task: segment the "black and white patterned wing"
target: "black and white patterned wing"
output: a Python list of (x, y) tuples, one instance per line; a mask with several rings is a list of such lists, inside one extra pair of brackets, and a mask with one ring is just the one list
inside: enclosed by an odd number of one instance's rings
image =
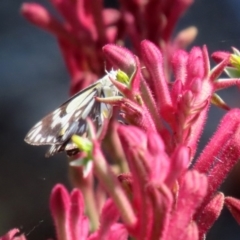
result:
[(86, 130), (86, 118), (89, 117), (94, 121), (95, 117), (97, 121), (101, 108), (101, 104), (95, 100), (95, 97), (101, 96), (102, 88), (102, 83), (99, 81), (92, 85), (76, 94), (63, 104), (56, 110), (45, 117), (34, 126), (28, 133), (25, 138), (26, 142), (32, 145), (60, 145), (64, 143), (71, 135), (76, 134), (83, 135)]
[[(66, 152), (68, 156), (76, 155), (79, 151), (78, 147), (72, 142), (71, 137), (74, 133), (80, 136), (88, 137), (88, 127), (85, 116), (83, 116), (79, 117), (79, 113), (77, 111), (70, 121), (68, 122), (72, 124), (70, 126), (61, 136), (62, 143), (58, 144), (53, 144), (47, 152), (45, 156), (48, 157), (52, 156), (55, 154), (59, 152), (65, 151)], [(88, 107), (86, 108), (84, 113), (87, 117), (91, 119), (93, 123), (98, 134), (100, 134), (105, 120), (111, 116), (112, 112), (112, 108), (110, 105), (103, 103), (99, 102), (94, 99), (94, 104), (92, 105), (93, 102), (90, 102)], [(102, 93), (100, 96), (103, 97)]]

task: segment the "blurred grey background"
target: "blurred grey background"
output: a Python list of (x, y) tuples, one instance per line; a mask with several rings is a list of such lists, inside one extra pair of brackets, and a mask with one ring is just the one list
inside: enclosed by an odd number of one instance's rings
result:
[[(30, 127), (68, 98), (69, 84), (69, 76), (67, 72), (55, 40), (51, 35), (33, 26), (20, 16), (19, 9), (24, 0), (1, 0), (0, 7), (0, 131), (0, 236), (10, 229), (16, 227), (26, 234), (29, 240), (36, 240), (54, 238), (54, 230), (48, 207), (49, 194), (53, 186), (57, 183), (63, 183), (70, 188), (67, 177), (67, 164), (64, 154), (48, 159), (44, 157), (46, 148), (34, 147), (26, 144), (23, 140)], [(179, 23), (178, 30), (191, 25), (198, 26), (199, 34), (194, 44), (200, 46), (207, 44), (210, 54), (216, 50), (230, 50), (231, 45), (240, 48), (240, 0), (196, 0), (189, 10)], [(219, 240), (240, 239), (240, 228), (226, 209), (207, 236), (207, 240), (217, 239)], [(217, 127), (219, 121), (225, 112), (212, 106), (207, 125), (200, 144), (201, 150)], [(240, 197), (240, 167), (236, 167), (223, 186), (223, 191), (228, 195)], [(239, 90), (235, 87), (222, 92), (221, 95), (231, 107), (240, 107), (240, 99)], [(42, 5), (49, 6), (49, 2), (45, 0), (38, 0)], [(107, 4), (114, 5), (114, 1), (110, 0)]]

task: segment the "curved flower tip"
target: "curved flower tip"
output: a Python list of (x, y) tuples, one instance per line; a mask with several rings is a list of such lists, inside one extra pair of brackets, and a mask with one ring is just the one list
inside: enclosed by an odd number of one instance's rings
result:
[(69, 221), (70, 229), (72, 237), (73, 240), (84, 239), (88, 236), (89, 232), (89, 223), (87, 217), (84, 216), (84, 201), (83, 197), (81, 193), (78, 189), (74, 189), (71, 193), (70, 199), (71, 203), (70, 208), (70, 217)]
[(21, 7), (21, 12), (24, 17), (29, 21), (34, 24), (48, 31), (58, 34), (63, 35), (61, 34), (65, 31), (61, 25), (44, 7), (39, 4), (35, 3), (24, 3)]
[(159, 183), (164, 181), (169, 173), (170, 171), (171, 173), (170, 165), (171, 159), (170, 161), (169, 157), (165, 151), (165, 145), (161, 137), (155, 132), (151, 132), (146, 133), (147, 141), (147, 147), (145, 151), (145, 156), (151, 170), (151, 179), (154, 181)]
[(82, 195), (80, 191), (76, 189), (72, 191), (71, 195), (69, 194), (64, 186), (58, 183), (53, 189), (51, 195), (50, 202), (50, 206), (51, 210), (54, 220), (58, 239), (70, 239), (74, 240), (81, 239), (86, 239), (88, 232), (88, 221), (84, 214), (84, 203)]
[(186, 80), (187, 72), (188, 54), (186, 51), (182, 50), (177, 50), (173, 55), (171, 61), (173, 67), (173, 71), (175, 76), (175, 79), (180, 80), (183, 86)]
[(143, 62), (145, 65), (150, 75), (150, 78), (153, 84), (153, 86), (151, 89), (156, 99), (156, 103), (160, 106), (158, 106), (164, 119), (168, 121), (168, 120), (172, 118), (172, 100), (171, 98), (167, 79), (164, 73), (163, 58), (162, 54), (158, 47), (154, 44), (147, 40), (145, 40), (141, 42), (141, 53)]
[[(232, 109), (227, 113), (221, 121), (219, 126), (216, 132), (195, 163), (194, 168), (195, 169), (202, 173), (206, 173), (210, 174), (216, 173), (212, 176), (214, 176), (210, 182), (211, 186), (209, 189), (217, 189), (236, 162), (239, 158), (239, 148), (240, 142), (239, 135), (240, 127), (239, 129), (240, 121), (239, 117), (240, 115), (240, 109)], [(211, 179), (211, 175), (209, 175), (208, 179)], [(219, 156), (219, 152), (222, 154)], [(218, 157), (220, 157), (220, 161)]]
[(100, 219), (101, 223), (101, 228), (106, 227), (104, 228), (108, 228), (111, 225), (118, 220), (119, 216), (120, 218), (119, 212), (115, 204), (112, 200), (113, 199), (108, 199), (105, 203), (103, 207)]
[(103, 17), (103, 22), (104, 20), (105, 25), (110, 26), (116, 23), (118, 23), (118, 22), (121, 18), (121, 14), (119, 10), (113, 9), (103, 9), (102, 13)]
[(122, 224), (117, 224), (117, 223), (113, 225), (112, 226), (109, 232), (109, 238), (107, 239), (118, 240), (125, 240), (129, 239), (128, 236), (128, 232), (124, 225)]
[(171, 187), (182, 173), (187, 170), (187, 168), (190, 163), (190, 151), (188, 147), (184, 146), (178, 146), (180, 147), (176, 148), (172, 156), (171, 155), (170, 168), (169, 173), (166, 180), (165, 181), (167, 185)]
[[(91, 236), (90, 235), (90, 239), (123, 239), (121, 238), (117, 238), (112, 236), (113, 232), (116, 232), (115, 233), (115, 235), (119, 235), (119, 237), (122, 233), (116, 229), (113, 231), (113, 229), (116, 224), (116, 223), (120, 216), (119, 212), (115, 204), (112, 200), (113, 199), (108, 199), (103, 207), (101, 214), (100, 221), (100, 227), (98, 231), (96, 232)], [(125, 228), (124, 227), (126, 236), (127, 236), (127, 233)]]
[[(148, 66), (152, 65), (152, 64), (161, 66), (163, 61), (163, 57), (161, 52), (157, 46), (155, 44), (148, 40), (143, 40), (141, 43), (141, 49), (143, 57), (144, 63)], [(158, 61), (153, 61), (156, 60)]]
[(179, 32), (174, 40), (174, 45), (175, 45), (177, 49), (184, 49), (194, 41), (198, 33), (198, 29), (194, 26), (191, 26)]
[(0, 240), (26, 240), (25, 236), (22, 234), (20, 236), (20, 234), (19, 230), (15, 228), (16, 229), (13, 229), (6, 233), (4, 236), (0, 237)]
[(239, 225), (240, 225), (240, 200), (232, 197), (226, 197), (225, 199), (225, 203), (227, 207)]
[(137, 147), (141, 146), (142, 148), (146, 148), (147, 142), (146, 136), (145, 133), (138, 128), (133, 126), (127, 126), (119, 125), (117, 130), (120, 138), (120, 140), (124, 149), (131, 149), (132, 147), (139, 146)]
[(161, 137), (158, 133), (154, 132), (150, 131), (152, 132), (147, 132), (146, 135), (147, 140), (148, 140), (147, 144), (147, 148), (148, 148), (152, 155), (158, 155), (160, 151), (161, 152), (165, 151), (165, 145)]
[(187, 72), (188, 72), (188, 76), (187, 77), (190, 85), (192, 79), (197, 78), (198, 78), (202, 79), (206, 73), (204, 72), (204, 68), (203, 53), (201, 49), (202, 48), (197, 47), (193, 47), (189, 54)]
[[(165, 146), (162, 139), (157, 133), (152, 131), (147, 133), (136, 127), (130, 126), (119, 126), (118, 131), (119, 137), (126, 155), (130, 168), (132, 172), (138, 172), (139, 176), (142, 174), (147, 174), (149, 179), (155, 182), (162, 182), (166, 177), (169, 171), (170, 160), (168, 156), (165, 151)], [(143, 168), (140, 167), (141, 164), (143, 164)]]
[(223, 207), (224, 201), (224, 194), (220, 192), (216, 194), (200, 213), (198, 216), (198, 223), (200, 239), (202, 239), (202, 238), (207, 231), (211, 228), (214, 223), (218, 218), (219, 217)]
[(49, 22), (50, 16), (46, 9), (39, 4), (33, 3), (23, 3), (20, 10), (24, 17), (25, 17), (31, 22), (38, 25), (44, 25)]
[(133, 126), (129, 126), (119, 125), (117, 130), (121, 141), (124, 148), (125, 145), (126, 149), (137, 147), (137, 148), (146, 149), (151, 153), (151, 155), (155, 156), (159, 154), (159, 152), (163, 152), (165, 150), (165, 146), (163, 141), (159, 135), (156, 132), (152, 131), (146, 133), (137, 127)]
[(213, 60), (217, 63), (219, 63), (226, 59), (229, 59), (231, 55), (231, 53), (226, 51), (217, 51), (215, 52), (214, 52), (211, 56)]
[(70, 204), (69, 194), (64, 186), (60, 184), (56, 184), (51, 193), (50, 202), (50, 206), (53, 217), (58, 219), (59, 220), (60, 218), (64, 218)]
[(225, 58), (224, 60), (214, 67), (211, 71), (211, 73), (209, 77), (212, 82), (213, 82), (218, 79), (225, 69), (229, 64), (230, 62), (230, 58)]
[(132, 76), (136, 71), (137, 67), (136, 56), (127, 49), (123, 47), (113, 44), (108, 44), (103, 47), (103, 51), (107, 59), (111, 64), (112, 66), (125, 72), (128, 76)]

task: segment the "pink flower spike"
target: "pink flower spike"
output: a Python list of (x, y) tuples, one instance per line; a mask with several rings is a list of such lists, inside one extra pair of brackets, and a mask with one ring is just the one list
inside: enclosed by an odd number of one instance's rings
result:
[(77, 7), (78, 6), (74, 3), (70, 1), (62, 0), (50, 0), (50, 1), (53, 5), (61, 14), (69, 25), (74, 29), (71, 29), (79, 32), (80, 31), (82, 35), (81, 37), (85, 36), (84, 37), (86, 38), (86, 34), (88, 30), (83, 28), (83, 26), (79, 23), (81, 23), (78, 18), (76, 9)]
[(133, 126), (129, 127), (123, 126), (119, 126), (118, 131), (120, 139), (128, 161), (128, 164), (133, 176), (133, 181), (135, 184), (135, 190), (137, 184), (141, 189), (140, 182), (146, 181), (146, 179), (157, 184), (161, 184), (169, 173), (169, 166), (170, 160), (164, 149), (164, 145), (163, 141), (159, 135), (155, 132), (147, 132), (147, 134), (141, 130)]
[(72, 239), (75, 240), (84, 240), (87, 238), (89, 229), (87, 216), (86, 218), (84, 215), (84, 201), (83, 197), (81, 193), (78, 189), (74, 189), (71, 193), (70, 199), (71, 203), (70, 208), (70, 217), (69, 222), (72, 234)]
[(129, 235), (127, 230), (123, 224), (120, 224), (116, 223), (112, 225), (108, 234), (108, 239), (111, 240), (127, 240), (129, 239)]
[(133, 97), (130, 99), (134, 99), (135, 95), (139, 95), (140, 82), (141, 78), (140, 73), (140, 64), (138, 58), (134, 55), (127, 49), (113, 44), (108, 44), (103, 47), (103, 51), (107, 59), (111, 64), (114, 68), (120, 69), (126, 73), (130, 80), (129, 88), (131, 89)]
[(119, 19), (120, 21), (121, 16), (120, 12), (118, 10), (114, 9), (103, 9), (102, 15), (103, 13), (103, 19), (106, 26), (108, 26), (118, 23)]
[(97, 40), (98, 40), (100, 46), (106, 43), (105, 28), (102, 15), (103, 7), (103, 1), (87, 0), (79, 0), (81, 1), (77, 1), (76, 5), (78, 18), (82, 25), (91, 32), (92, 39)]
[(240, 200), (232, 197), (226, 197), (225, 199), (225, 203), (227, 207), (239, 225), (240, 225)]
[(183, 91), (183, 85), (181, 79), (176, 79), (178, 80), (175, 80), (172, 86), (171, 92), (171, 96), (174, 108), (175, 108), (175, 112), (176, 111), (178, 110), (176, 109), (179, 103), (180, 97)]
[(76, 44), (77, 44), (77, 40), (73, 38), (72, 37), (69, 33), (62, 25), (62, 24), (57, 21), (45, 8), (40, 5), (36, 3), (24, 3), (21, 8), (21, 12), (26, 19), (28, 20), (32, 23), (43, 29), (52, 33), (58, 37), (62, 37), (66, 39), (72, 39), (70, 40)]
[(180, 146), (178, 147), (177, 147), (171, 157), (170, 164), (170, 170), (166, 180), (165, 181), (166, 184), (170, 187), (172, 187), (175, 182), (182, 173), (187, 170), (188, 165), (189, 167), (190, 161), (190, 151), (188, 147), (184, 146)]
[(162, 37), (163, 38), (165, 42), (167, 42), (169, 41), (174, 28), (175, 28), (176, 24), (179, 19), (183, 14), (190, 6), (193, 2), (193, 0), (178, 0), (176, 1), (171, 1), (168, 3), (172, 3), (170, 12), (168, 16), (167, 17), (167, 24), (165, 28), (165, 30)]
[(221, 78), (219, 79), (215, 81), (214, 81), (213, 85), (214, 83), (214, 87), (215, 91), (216, 91), (226, 88), (236, 85), (239, 87), (240, 87), (240, 78), (227, 78), (225, 79)]
[(146, 227), (149, 223), (151, 212), (146, 210), (149, 206), (148, 197), (142, 197), (146, 195), (146, 185), (151, 178), (152, 170), (148, 161), (150, 155), (147, 149), (146, 150), (147, 144), (146, 134), (138, 128), (132, 126), (128, 127), (124, 126), (119, 126), (118, 131), (120, 140), (122, 144), (128, 163), (129, 168), (131, 172), (133, 179), (133, 194), (134, 198), (133, 201), (133, 205), (138, 211), (138, 220), (139, 218), (138, 226), (133, 232), (133, 236), (146, 236), (148, 231)]
[(198, 29), (194, 26), (190, 26), (180, 31), (174, 39), (173, 44), (174, 45), (176, 49), (186, 49), (195, 39), (198, 33)]
[(225, 67), (229, 64), (230, 58), (227, 58), (225, 59), (212, 69), (209, 77), (212, 82), (216, 81), (218, 78), (223, 72)]
[[(187, 67), (188, 57), (188, 53), (182, 50), (178, 50), (173, 54), (172, 61), (173, 70), (175, 78), (176, 79), (182, 83), (182, 85), (184, 85), (186, 81), (187, 73)], [(176, 80), (174, 83), (175, 84)]]
[(223, 207), (224, 201), (224, 194), (220, 192), (219, 191), (213, 198), (206, 206), (200, 214), (202, 215), (198, 216), (200, 215), (196, 215), (196, 220), (198, 223), (199, 235), (199, 239), (203, 239), (204, 236), (218, 218), (219, 217)]
[(141, 42), (141, 50), (143, 61), (146, 67), (149, 72), (151, 77), (151, 81), (153, 81), (153, 88), (151, 88), (156, 99), (156, 103), (160, 106), (158, 106), (161, 114), (166, 121), (170, 119), (172, 119), (172, 108), (173, 110), (172, 102), (166, 78), (164, 74), (163, 66), (163, 62), (162, 55), (158, 48), (152, 43), (149, 41), (145, 40)]
[(187, 74), (187, 78), (186, 87), (190, 86), (192, 82), (193, 79), (198, 78), (202, 79), (205, 75), (204, 63), (203, 58), (203, 53), (200, 47), (193, 47), (190, 52), (188, 57)]
[(206, 78), (208, 78), (210, 71), (210, 62), (209, 57), (208, 50), (206, 45), (204, 45), (202, 49), (203, 56), (204, 72), (205, 75), (203, 76)]
[(132, 76), (136, 71), (137, 67), (136, 57), (127, 49), (123, 47), (115, 45), (116, 44), (108, 44), (103, 47), (103, 51), (106, 57), (106, 58), (114, 68), (119, 69), (125, 72), (128, 76)]
[(57, 184), (53, 189), (51, 194), (50, 201), (50, 207), (51, 211), (54, 221), (56, 230), (57, 238), (59, 240), (63, 240), (67, 239), (68, 240), (72, 240), (72, 233), (70, 233), (70, 227), (68, 224), (69, 214), (70, 200), (69, 195), (67, 191), (63, 185), (59, 184)]
[(146, 136), (147, 138), (147, 152), (145, 155), (146, 158), (151, 170), (150, 180), (156, 184), (158, 184), (164, 182), (169, 173), (169, 172), (173, 170), (170, 168), (171, 160), (165, 151), (165, 146), (163, 141), (160, 135), (155, 132), (150, 131), (152, 132), (147, 132)]
[[(136, 16), (128, 11), (129, 10), (125, 11), (122, 16), (124, 23), (126, 29), (125, 30), (126, 32), (129, 36), (131, 40), (133, 47), (137, 53), (140, 53), (140, 47), (139, 40), (141, 40), (141, 34), (138, 30), (136, 25), (137, 23), (137, 21)], [(122, 28), (121, 30), (123, 30)]]
[(113, 201), (110, 199), (108, 199), (105, 203), (102, 210), (100, 220), (101, 224), (101, 228), (105, 227), (107, 228), (119, 219), (120, 216), (117, 208)]
[(119, 137), (122, 144), (123, 149), (127, 158), (129, 167), (131, 171), (133, 178), (134, 188), (132, 189), (136, 190), (142, 187), (140, 183), (140, 182), (147, 181), (145, 180), (149, 177), (148, 174), (149, 166), (145, 163), (146, 167), (145, 165), (142, 169), (141, 166), (143, 165), (142, 161), (139, 160), (139, 156), (137, 155), (144, 154), (140, 152), (145, 152), (147, 147), (147, 141), (146, 136), (144, 132), (137, 128), (132, 126), (128, 127), (120, 125), (117, 130), (118, 130)]
[(172, 208), (173, 201), (173, 197), (172, 193), (169, 188), (168, 188), (163, 184), (159, 185), (161, 186), (148, 185), (147, 188), (147, 195), (148, 195), (151, 202), (151, 206), (153, 213), (152, 225), (152, 229), (150, 229), (150, 236), (146, 239), (158, 239), (167, 240), (168, 238), (168, 233), (166, 232), (170, 219)]
[(215, 52), (211, 55), (211, 56), (213, 60), (217, 63), (219, 63), (226, 59), (229, 59), (231, 55), (231, 53), (226, 51), (225, 52), (223, 51), (217, 51)]
[(85, 240), (88, 233), (88, 222), (83, 214), (84, 208), (82, 195), (80, 194), (79, 190), (74, 190), (70, 197), (65, 187), (61, 184), (57, 184), (53, 189), (51, 195), (50, 202), (50, 206), (55, 225), (57, 237), (58, 240), (76, 240), (78, 239)]
[(67, 67), (71, 77), (70, 94), (71, 95), (73, 95), (85, 88), (97, 80), (98, 76), (92, 72), (88, 71), (87, 68), (86, 64), (81, 64), (86, 60), (83, 60), (86, 56), (84, 51), (79, 51), (75, 48), (69, 42), (62, 38), (57, 40), (59, 41), (58, 42)]
[(116, 42), (117, 34), (118, 32), (117, 31), (118, 29), (114, 26), (109, 26), (111, 27), (107, 27), (106, 30), (106, 39), (108, 40), (105, 40), (109, 43), (113, 43)]
[[(232, 109), (227, 113), (221, 121), (219, 127), (214, 135), (197, 160), (193, 168), (198, 171), (205, 174), (209, 174), (209, 170), (211, 169), (214, 162), (219, 162), (218, 157), (219, 152), (221, 152), (223, 148), (226, 144), (230, 144), (229, 141), (236, 133), (237, 129), (239, 129), (240, 123), (240, 110), (238, 109)], [(225, 163), (223, 163), (224, 165), (225, 167)], [(231, 147), (231, 145), (228, 146)]]
[[(166, 23), (166, 18), (163, 13), (163, 1), (147, 1), (145, 7), (143, 18), (145, 21), (145, 32), (143, 29), (142, 32), (145, 35), (144, 38), (149, 40), (157, 44), (159, 43), (159, 36), (161, 36), (161, 33)], [(140, 6), (139, 10), (142, 11)], [(138, 17), (142, 18), (139, 16), (138, 16)]]
[(211, 199), (213, 195), (217, 190), (221, 184), (233, 167), (237, 162), (240, 156), (240, 118), (239, 120), (240, 113), (240, 109), (234, 109), (229, 111), (221, 121), (220, 126), (207, 146), (206, 146), (193, 168), (200, 172), (208, 175), (208, 181), (209, 183), (208, 192), (204, 200), (204, 203), (198, 211), (199, 215), (205, 206)]
[(144, 78), (142, 74), (141, 75), (141, 83), (140, 87), (141, 91), (141, 97), (148, 110), (152, 117), (155, 125), (159, 133), (166, 130), (161, 118), (158, 111), (156, 111), (157, 107), (155, 100), (149, 85), (148, 84), (147, 79)]
[(102, 210), (100, 220), (100, 227), (98, 231), (98, 235), (100, 239), (106, 239), (106, 237), (112, 225), (117, 222), (120, 216), (118, 209), (117, 210), (115, 203), (111, 200), (113, 199), (108, 199), (105, 203)]
[[(204, 174), (200, 174), (196, 171), (188, 171), (183, 177), (182, 182), (181, 180), (179, 191), (176, 209), (174, 210), (168, 231), (168, 239), (170, 240), (180, 239), (186, 230), (187, 232), (187, 227), (191, 222), (192, 216), (201, 203), (207, 192), (207, 178)], [(187, 198), (187, 204), (185, 203)]]
[(16, 228), (14, 229), (12, 229), (5, 234), (5, 235), (0, 237), (0, 240), (26, 240), (25, 236), (23, 234), (19, 235), (20, 233), (20, 231)]

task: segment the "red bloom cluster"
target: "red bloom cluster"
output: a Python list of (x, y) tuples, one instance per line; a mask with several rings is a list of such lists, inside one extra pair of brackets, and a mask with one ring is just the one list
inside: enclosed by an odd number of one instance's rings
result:
[[(57, 38), (72, 78), (71, 93), (75, 92), (87, 85), (103, 73), (104, 58), (115, 69), (120, 69), (126, 78), (123, 82), (109, 78), (123, 95), (111, 98), (100, 98), (96, 100), (110, 104), (120, 109), (122, 119), (130, 126), (122, 125), (111, 119), (104, 141), (98, 139), (90, 119), (88, 123), (91, 138), (86, 148), (81, 138), (75, 136), (73, 141), (85, 152), (84, 162), (80, 164), (71, 164), (70, 171), (71, 180), (78, 189), (73, 190), (70, 195), (62, 185), (56, 185), (51, 194), (50, 205), (56, 228), (57, 240), (102, 239), (115, 240), (132, 238), (140, 240), (147, 239), (176, 240), (192, 240), (203, 239), (209, 229), (219, 216), (225, 203), (236, 220), (240, 223), (240, 200), (225, 196), (217, 190), (240, 157), (240, 109), (232, 109), (216, 94), (217, 90), (234, 85), (240, 85), (239, 73), (240, 53), (234, 48), (235, 54), (218, 52), (213, 55), (218, 64), (211, 70), (207, 48), (194, 47), (189, 53), (178, 49), (190, 42), (196, 34), (194, 29), (186, 30), (179, 34), (173, 42), (169, 39), (178, 18), (192, 2), (188, 0), (168, 1), (121, 1), (120, 11), (109, 9), (103, 9), (101, 1), (81, 0), (50, 0), (65, 20), (61, 23), (48, 13), (46, 9), (37, 4), (23, 4), (22, 13), (32, 22), (48, 31), (52, 32)], [(218, 129), (199, 157), (193, 162), (198, 142), (204, 128), (209, 108), (211, 103), (229, 111), (221, 121)], [(134, 53), (125, 48), (110, 43), (124, 39), (126, 33), (131, 39)], [(24, 235), (16, 236), (18, 231), (14, 229), (0, 239), (24, 239)], [(107, 161), (102, 151), (102, 147), (106, 150), (112, 162)], [(224, 70), (230, 78), (223, 79), (219, 78)], [(169, 72), (170, 66), (173, 70), (173, 77)], [(146, 38), (150, 40), (139, 41)]]
[(116, 43), (123, 44), (125, 39), (129, 39), (135, 52), (139, 55), (140, 51), (140, 41), (144, 39), (149, 39), (160, 47), (164, 52), (167, 59), (170, 54), (177, 49), (185, 47), (193, 41), (197, 33), (196, 27), (191, 27), (180, 32), (172, 42), (170, 37), (179, 18), (192, 3), (192, 0), (180, 0), (166, 1), (162, 0), (152, 1), (132, 1), (121, 0), (119, 10), (109, 8), (105, 9), (101, 0), (49, 0), (53, 6), (64, 20), (60, 21), (56, 18), (44, 7), (36, 3), (27, 3), (23, 4), (21, 11), (25, 18), (37, 26), (51, 33), (56, 37), (65, 61), (71, 76), (71, 95), (86, 87), (104, 74), (104, 58), (101, 47), (108, 43)]
[[(194, 47), (189, 54), (181, 49), (172, 56), (172, 63), (175, 80), (170, 85), (163, 67), (162, 54), (154, 44), (146, 40), (141, 43), (141, 59), (146, 68), (141, 69), (138, 58), (125, 48), (114, 45), (106, 45), (103, 50), (107, 59), (115, 68), (123, 70), (129, 78), (127, 84), (111, 79), (124, 97), (97, 99), (116, 106), (123, 112), (122, 118), (132, 126), (119, 125), (113, 122), (111, 124), (116, 131), (112, 131), (112, 145), (121, 157), (121, 164), (127, 163), (130, 173), (121, 173), (116, 175), (102, 152), (100, 142), (97, 138), (90, 120), (89, 125), (92, 147), (88, 148), (88, 161), (92, 162), (91, 172), (83, 175), (85, 166), (77, 167), (72, 167), (71, 174), (76, 185), (81, 189), (87, 204), (87, 211), (95, 231), (91, 234), (88, 220), (84, 214), (84, 202), (83, 197), (79, 190), (75, 190), (69, 195), (63, 186), (57, 185), (53, 190), (50, 204), (57, 232), (58, 239), (128, 239), (129, 235), (137, 239), (164, 239), (168, 240), (183, 239), (202, 239), (206, 233), (220, 215), (225, 199), (224, 194), (216, 192), (219, 187), (240, 156), (240, 109), (230, 110), (222, 120), (217, 131), (194, 164), (192, 164), (198, 141), (205, 123), (208, 109), (212, 99), (216, 105), (222, 106), (222, 101), (214, 97), (215, 92), (223, 84), (219, 76), (229, 63), (229, 58), (226, 58), (210, 71), (207, 48)], [(227, 197), (226, 204), (235, 218), (239, 221), (239, 200)], [(99, 182), (98, 189), (95, 192), (94, 175)], [(240, 83), (229, 79), (226, 86)]]

